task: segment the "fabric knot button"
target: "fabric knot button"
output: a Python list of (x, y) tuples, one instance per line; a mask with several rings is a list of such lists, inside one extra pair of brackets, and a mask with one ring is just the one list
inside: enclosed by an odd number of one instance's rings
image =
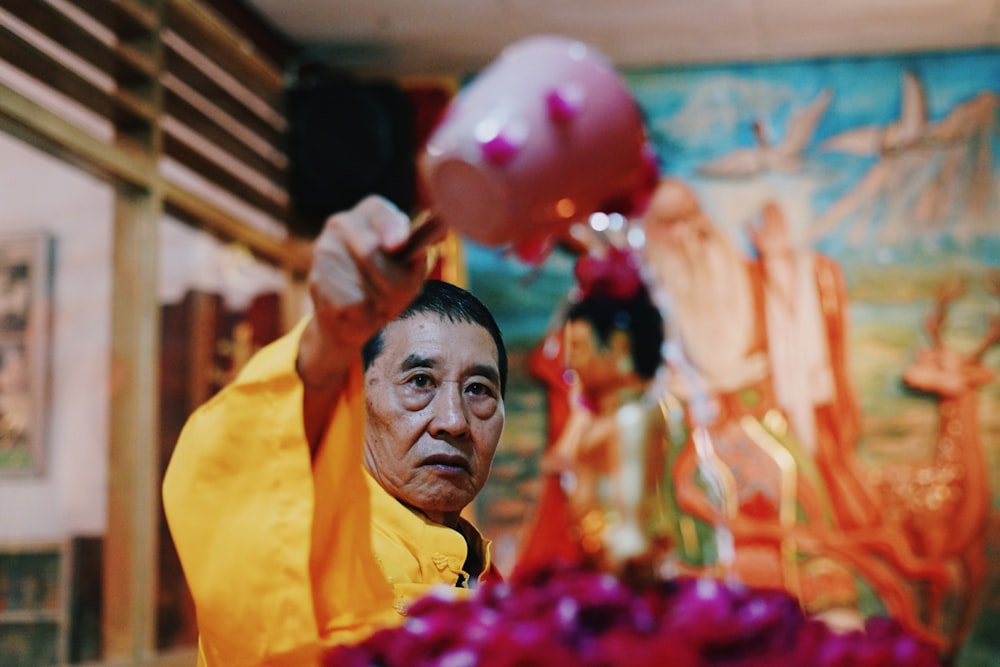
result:
[(450, 559), (446, 555), (439, 552), (435, 552), (432, 556), (432, 560), (434, 564), (438, 569), (438, 570), (442, 571), (448, 568)]
[(401, 597), (398, 597), (394, 599), (392, 606), (394, 610), (399, 614), (403, 616), (408, 616), (407, 605), (405, 599)]

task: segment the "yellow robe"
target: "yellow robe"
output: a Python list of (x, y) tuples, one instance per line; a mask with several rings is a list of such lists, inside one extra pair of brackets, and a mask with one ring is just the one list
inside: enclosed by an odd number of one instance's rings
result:
[[(364, 398), (360, 364), (352, 372), (350, 384), (334, 413), (315, 460), (311, 457), (303, 426), (303, 387), (294, 367), (303, 324), (253, 357), (234, 382), (197, 410), (189, 419), (179, 439), (163, 483), (163, 502), (170, 529), (196, 606), (199, 628), (199, 664), (208, 667), (313, 666), (322, 647), (358, 641), (377, 629), (400, 622), (405, 605), (438, 584), (455, 587), (467, 555), (468, 544), (459, 532), (430, 522), (393, 499), (363, 468)], [(490, 568), (490, 544), (469, 526), (465, 532), (481, 545), (485, 573)]]

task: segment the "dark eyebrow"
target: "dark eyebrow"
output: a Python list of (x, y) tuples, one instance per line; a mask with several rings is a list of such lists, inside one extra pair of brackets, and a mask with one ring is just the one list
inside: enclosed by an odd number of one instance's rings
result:
[(434, 368), (437, 364), (433, 359), (414, 353), (407, 356), (402, 362), (400, 366), (402, 370), (406, 370), (423, 367)]

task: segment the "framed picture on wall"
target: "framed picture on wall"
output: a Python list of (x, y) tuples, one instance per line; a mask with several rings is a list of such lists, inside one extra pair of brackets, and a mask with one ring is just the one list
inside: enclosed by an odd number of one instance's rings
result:
[(27, 233), (19, 235), (0, 235), (0, 476), (43, 474), (45, 467), (45, 439), (44, 428), (48, 394), (47, 390), (51, 261), (52, 238), (44, 234)]

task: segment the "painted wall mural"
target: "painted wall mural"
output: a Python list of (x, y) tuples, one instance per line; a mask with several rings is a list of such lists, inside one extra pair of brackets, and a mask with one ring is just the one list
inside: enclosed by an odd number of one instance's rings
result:
[[(907, 525), (912, 543), (936, 552), (986, 549), (989, 563), (1000, 550), (991, 520), (985, 545), (948, 539), (949, 519), (931, 528), (932, 516), (960, 517), (977, 492), (988, 495), (995, 509), (1000, 495), (1000, 384), (993, 376), (1000, 368), (1000, 105), (1000, 51), (971, 52), (653, 69), (625, 73), (642, 108), (664, 173), (689, 183), (710, 219), (752, 260), (757, 255), (749, 229), (759, 225), (767, 202), (780, 206), (795, 246), (827, 255), (843, 270), (848, 297), (850, 375), (858, 390), (862, 416), (856, 451), (887, 510), (901, 525), (923, 515), (925, 525)], [(542, 266), (528, 267), (491, 250), (469, 245), (469, 285), (493, 307), (513, 349), (512, 404), (495, 477), (478, 507), (484, 527), (498, 537), (501, 558), (515, 558), (522, 519), (530, 515), (539, 453), (545, 445), (543, 392), (518, 366), (549, 327), (555, 306), (571, 285), (572, 258), (557, 251)], [(989, 632), (977, 630), (957, 665), (987, 664), (1000, 653), (1000, 646), (989, 645)], [(986, 595), (976, 613), (991, 628), (1000, 594), (990, 593), (1000, 575), (995, 568), (979, 574)]]
[[(1000, 307), (987, 275), (1000, 265), (1000, 186), (998, 104), (1000, 100), (1000, 54), (993, 52), (966, 53), (661, 70), (630, 73), (628, 79), (645, 111), (664, 171), (691, 182), (714, 220), (748, 248), (745, 228), (768, 198), (780, 202), (797, 245), (829, 254), (845, 272), (851, 304), (852, 363), (865, 414), (861, 451), (872, 459), (910, 457), (929, 448), (934, 415), (924, 397), (915, 397), (899, 382), (904, 369), (926, 338), (921, 324), (939, 285), (961, 277), (969, 287), (952, 305), (946, 340), (957, 349), (972, 352), (988, 328), (988, 316)], [(994, 471), (999, 471), (994, 443), (1000, 433), (997, 386), (981, 387), (983, 434)], [(996, 360), (996, 351), (985, 351), (986, 358)]]
[(995, 53), (978, 53), (869, 59), (816, 61), (630, 73), (628, 79), (646, 113), (664, 171), (692, 180), (721, 222), (736, 226), (753, 214), (762, 197), (778, 195), (795, 220), (797, 238), (848, 262), (919, 262), (928, 254), (943, 250), (997, 263), (996, 226), (997, 204), (996, 167), (999, 58)]

